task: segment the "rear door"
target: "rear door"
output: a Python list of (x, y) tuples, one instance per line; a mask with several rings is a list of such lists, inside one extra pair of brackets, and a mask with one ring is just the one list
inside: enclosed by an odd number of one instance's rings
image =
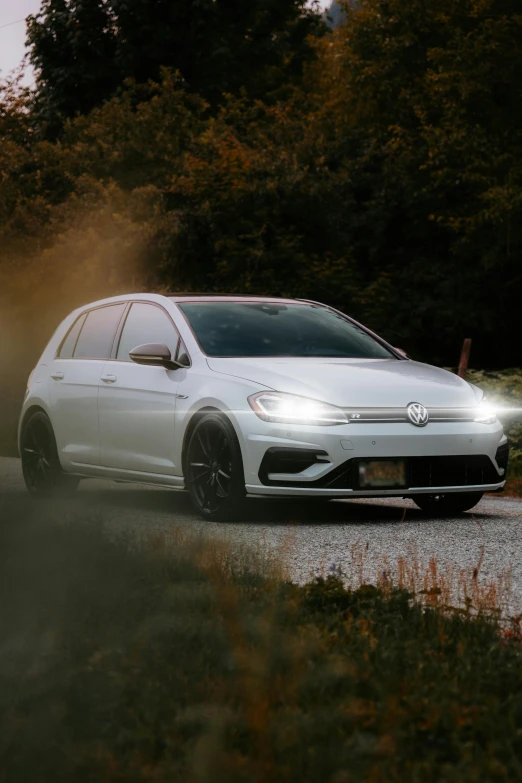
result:
[(110, 357), (115, 336), (126, 306), (122, 303), (97, 308), (81, 315), (72, 326), (61, 345), (51, 366), (50, 381), (51, 418), (63, 467), (73, 468), (77, 466), (100, 464), (100, 448), (98, 414), (98, 396), (100, 379), (105, 362)]
[(139, 345), (147, 343), (162, 343), (167, 345), (175, 358), (178, 345), (179, 335), (168, 313), (159, 305), (143, 302), (134, 302), (128, 312), (114, 357), (103, 368), (99, 399), (99, 411), (102, 465), (117, 470), (166, 475), (180, 474), (174, 463), (174, 447), (176, 394), (179, 381), (179, 371), (138, 365), (130, 359), (129, 352)]

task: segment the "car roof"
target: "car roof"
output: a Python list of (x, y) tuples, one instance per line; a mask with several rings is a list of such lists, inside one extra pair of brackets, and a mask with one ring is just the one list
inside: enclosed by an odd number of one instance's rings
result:
[(167, 299), (173, 303), (192, 302), (219, 301), (227, 302), (254, 301), (270, 303), (300, 304), (304, 303), (315, 304), (321, 304), (304, 300), (276, 297), (268, 297), (256, 295), (230, 294), (212, 294), (185, 292), (167, 293), (143, 292), (136, 293), (126, 293), (86, 303), (75, 309), (70, 315), (77, 314), (86, 310), (107, 305), (132, 301), (154, 302), (160, 304)]
[(192, 301), (253, 301), (281, 303), (295, 303), (299, 300), (289, 298), (275, 297), (270, 297), (259, 295), (227, 294), (207, 294), (199, 293), (180, 293), (164, 294), (170, 299), (175, 302)]

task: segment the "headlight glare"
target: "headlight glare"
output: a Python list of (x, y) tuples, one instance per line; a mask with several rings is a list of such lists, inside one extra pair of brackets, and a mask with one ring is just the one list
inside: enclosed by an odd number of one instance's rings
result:
[(496, 410), (484, 397), (477, 407), (476, 411), (475, 422), (487, 424), (492, 424), (496, 422), (497, 418)]
[(248, 397), (248, 402), (258, 417), (265, 421), (281, 423), (290, 423), (328, 426), (348, 423), (347, 417), (341, 409), (330, 404), (294, 395), (274, 392), (261, 392)]

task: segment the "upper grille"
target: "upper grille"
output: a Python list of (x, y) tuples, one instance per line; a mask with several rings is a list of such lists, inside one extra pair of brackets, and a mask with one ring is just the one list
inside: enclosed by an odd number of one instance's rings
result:
[[(383, 408), (376, 407), (372, 408), (343, 408), (344, 413), (347, 415), (349, 422), (354, 424), (375, 422), (380, 423), (411, 423), (407, 413), (407, 409), (402, 407), (392, 408)], [(427, 408), (430, 422), (470, 422), (475, 420), (476, 413), (474, 408), (450, 408), (435, 407), (431, 408)]]

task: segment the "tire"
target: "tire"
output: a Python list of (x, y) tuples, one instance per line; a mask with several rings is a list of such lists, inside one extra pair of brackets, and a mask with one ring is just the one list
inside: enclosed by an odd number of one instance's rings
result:
[(21, 439), (21, 458), (24, 481), (29, 492), (32, 496), (38, 498), (60, 496), (71, 494), (76, 490), (80, 479), (75, 476), (70, 476), (64, 473), (60, 463), (54, 434), (50, 420), (44, 412), (36, 412), (28, 419), (23, 428)]
[(458, 514), (469, 510), (478, 504), (483, 496), (482, 492), (461, 492), (436, 495), (417, 495), (412, 497), (417, 506), (424, 512), (435, 515), (443, 515)]
[(239, 442), (232, 425), (224, 415), (217, 413), (209, 413), (202, 416), (194, 427), (187, 445), (184, 463), (185, 482), (194, 506), (202, 517), (210, 521), (221, 521), (237, 519), (242, 513), (244, 506), (243, 502), (246, 495), (243, 464)]

